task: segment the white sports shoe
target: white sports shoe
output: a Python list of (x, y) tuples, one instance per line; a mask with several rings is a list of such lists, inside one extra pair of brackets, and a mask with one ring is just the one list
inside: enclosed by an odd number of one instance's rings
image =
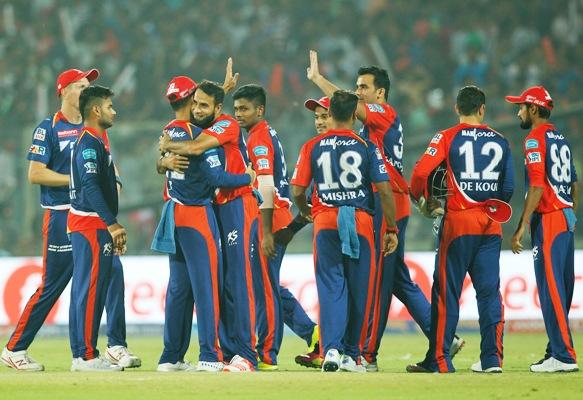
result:
[(98, 357), (90, 360), (85, 360), (82, 358), (75, 358), (72, 360), (71, 371), (74, 372), (78, 371), (83, 372), (118, 372), (123, 371), (123, 367), (118, 365), (114, 365), (104, 358)]
[(192, 365), (189, 361), (179, 361), (175, 363), (166, 363), (158, 364), (157, 369), (158, 372), (175, 372), (192, 371), (196, 370), (196, 367)]
[(111, 364), (118, 365), (125, 368), (132, 368), (141, 366), (141, 359), (129, 351), (125, 346), (118, 345), (116, 346), (108, 347), (106, 352), (105, 357)]
[(355, 360), (351, 357), (347, 355), (342, 355), (340, 367), (340, 370), (348, 372), (364, 373), (368, 372), (365, 366), (360, 364), (357, 364)]
[(198, 361), (197, 367), (196, 367), (195, 371), (198, 372), (222, 372), (225, 366), (223, 362)]
[(464, 346), (465, 344), (465, 340), (455, 335), (451, 345), (449, 354), (452, 359), (459, 353)]
[(571, 364), (565, 363), (558, 360), (553, 357), (550, 357), (540, 363), (530, 365), (530, 372), (541, 373), (568, 372), (575, 372), (579, 370), (577, 363)]
[(337, 349), (329, 349), (326, 354), (324, 361), (322, 365), (322, 372), (337, 372), (340, 366), (341, 362), (341, 357)]
[(366, 372), (377, 372), (379, 371), (378, 366), (378, 362), (376, 361), (370, 363), (366, 360), (364, 356), (360, 356), (360, 360), (361, 364), (362, 365), (366, 368)]
[(251, 372), (255, 371), (253, 364), (248, 360), (236, 354), (231, 360), (229, 364), (224, 366), (223, 371), (226, 372)]
[(487, 368), (484, 370), (481, 365), (481, 361), (478, 361), (471, 366), (471, 371), (479, 373), (502, 373), (502, 368), (497, 366), (495, 367), (491, 367)]
[(3, 364), (10, 368), (17, 370), (22, 371), (36, 372), (44, 370), (44, 366), (36, 361), (28, 355), (27, 350), (15, 351), (10, 351), (5, 347), (2, 351), (1, 359)]

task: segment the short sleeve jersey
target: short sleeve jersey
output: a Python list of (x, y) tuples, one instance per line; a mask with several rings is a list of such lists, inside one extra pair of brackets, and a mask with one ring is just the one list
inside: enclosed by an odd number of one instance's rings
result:
[(313, 181), (315, 190), (312, 196), (312, 214), (314, 215), (331, 208), (346, 206), (352, 206), (370, 213), (374, 213), (374, 201), (372, 183), (388, 182), (389, 178), (380, 151), (373, 143), (362, 138), (350, 130), (332, 130), (313, 138), (302, 147), (291, 183), (298, 186), (309, 187)]
[(482, 202), (489, 199), (499, 199), (505, 201), (509, 201), (514, 189), (514, 180), (511, 153), (509, 143), (504, 136), (485, 125), (471, 125), (462, 123), (444, 131), (437, 133), (431, 140), (425, 152), (414, 168), (411, 183), (411, 194), (416, 198), (429, 195), (428, 184), (427, 180), (433, 170), (445, 162), (447, 167), (447, 209), (452, 210), (461, 210), (478, 206)]
[[(282, 145), (275, 130), (264, 120), (254, 126), (250, 131), (247, 146), (249, 151), (249, 155), (254, 169), (258, 175), (273, 175), (275, 187), (275, 197), (274, 202), (275, 208), (289, 208), (291, 204), (289, 193), (289, 181), (287, 171), (287, 166)], [(257, 180), (255, 184), (257, 188)]]
[(533, 129), (527, 136), (524, 141), (526, 187), (535, 186), (543, 188), (543, 194), (536, 211), (540, 213), (545, 213), (573, 206), (573, 200), (571, 192), (571, 185), (578, 180), (570, 144), (562, 133), (558, 131), (552, 124), (548, 123)]
[[(69, 122), (60, 111), (42, 121), (35, 129), (32, 136), (32, 144), (28, 152), (27, 159), (31, 161), (36, 161), (46, 165), (47, 168), (57, 173), (69, 175), (71, 163), (71, 152), (74, 144), (82, 128), (82, 123), (78, 124), (74, 124)], [(68, 209), (70, 204), (69, 193), (69, 188), (66, 186), (50, 186), (40, 185), (40, 203), (43, 208), (56, 209)]]

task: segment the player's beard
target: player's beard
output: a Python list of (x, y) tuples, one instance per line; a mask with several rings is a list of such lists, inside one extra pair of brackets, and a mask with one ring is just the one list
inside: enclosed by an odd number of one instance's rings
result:
[(102, 119), (98, 121), (99, 126), (103, 129), (105, 130), (108, 129), (113, 126), (113, 120), (110, 120), (108, 121), (104, 119)]
[(197, 126), (203, 129), (206, 129), (210, 127), (216, 118), (216, 117), (214, 113), (212, 114), (207, 116), (201, 119), (197, 119), (193, 114), (192, 118), (192, 122)]
[(523, 120), (521, 119), (520, 127), (523, 129), (530, 129), (532, 126), (532, 120), (530, 116), (530, 115), (527, 114), (526, 118)]

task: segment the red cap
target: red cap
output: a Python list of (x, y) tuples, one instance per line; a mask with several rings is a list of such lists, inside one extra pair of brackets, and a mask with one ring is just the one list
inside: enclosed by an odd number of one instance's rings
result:
[(534, 86), (527, 89), (519, 96), (506, 96), (505, 98), (507, 102), (518, 104), (527, 103), (532, 104), (543, 107), (549, 110), (553, 110), (553, 102), (551, 97), (547, 90), (542, 86)]
[(313, 99), (309, 99), (305, 101), (304, 105), (307, 109), (311, 111), (315, 111), (315, 108), (318, 106), (322, 107), (328, 110), (330, 106), (330, 101), (329, 97), (325, 96), (317, 100)]
[(62, 72), (58, 77), (56, 83), (56, 93), (58, 97), (62, 90), (70, 84), (74, 82), (78, 81), (86, 77), (90, 83), (95, 80), (99, 77), (99, 70), (93, 69), (86, 71), (85, 72), (77, 69), (69, 69)]
[(512, 210), (511, 206), (507, 203), (501, 200), (497, 199), (489, 199), (484, 202), (483, 206), (485, 211), (489, 218), (496, 222), (503, 223), (507, 222), (511, 218), (512, 214)]
[(171, 103), (178, 101), (187, 97), (191, 95), (195, 91), (197, 87), (197, 83), (189, 77), (183, 76), (175, 76), (169, 83), (166, 90), (166, 96)]

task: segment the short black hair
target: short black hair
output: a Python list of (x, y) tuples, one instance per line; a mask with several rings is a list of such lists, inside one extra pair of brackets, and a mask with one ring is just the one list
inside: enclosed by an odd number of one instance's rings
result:
[(249, 84), (239, 87), (233, 94), (233, 100), (246, 99), (252, 102), (256, 106), (266, 106), (266, 93), (264, 88), (259, 85), (255, 84)]
[(333, 119), (340, 122), (348, 122), (354, 115), (357, 107), (358, 101), (358, 96), (354, 93), (349, 91), (343, 90), (336, 90), (333, 94), (330, 100), (330, 112)]
[(195, 92), (193, 92), (193, 93), (185, 98), (178, 100), (174, 102), (170, 102), (170, 105), (173, 111), (175, 111), (175, 112), (181, 109), (191, 100), (194, 95)]
[(370, 74), (374, 76), (374, 85), (376, 89), (384, 88), (385, 92), (384, 96), (386, 101), (388, 99), (388, 95), (390, 88), (390, 81), (387, 70), (384, 69), (377, 66), (364, 66), (359, 68), (358, 72), (358, 76)]
[(106, 87), (96, 85), (87, 87), (80, 93), (79, 100), (79, 109), (83, 120), (85, 120), (89, 114), (91, 107), (97, 104), (101, 105), (102, 101), (114, 96), (114, 92), (110, 89)]
[(224, 102), (224, 97), (225, 95), (223, 87), (216, 82), (207, 80), (203, 80), (197, 87), (197, 90), (200, 90), (213, 98), (215, 102), (215, 106)]
[[(551, 115), (551, 110), (550, 110), (547, 108), (540, 106), (532, 104), (533, 106), (538, 108), (538, 114), (540, 118), (545, 119), (549, 119)], [(552, 106), (552, 102), (550, 102), (551, 107)]]
[(484, 93), (481, 89), (473, 85), (469, 85), (471, 86), (466, 86), (460, 89), (457, 95), (456, 99), (456, 103), (459, 113), (464, 116), (468, 116), (476, 114), (482, 105), (486, 104), (486, 98)]

